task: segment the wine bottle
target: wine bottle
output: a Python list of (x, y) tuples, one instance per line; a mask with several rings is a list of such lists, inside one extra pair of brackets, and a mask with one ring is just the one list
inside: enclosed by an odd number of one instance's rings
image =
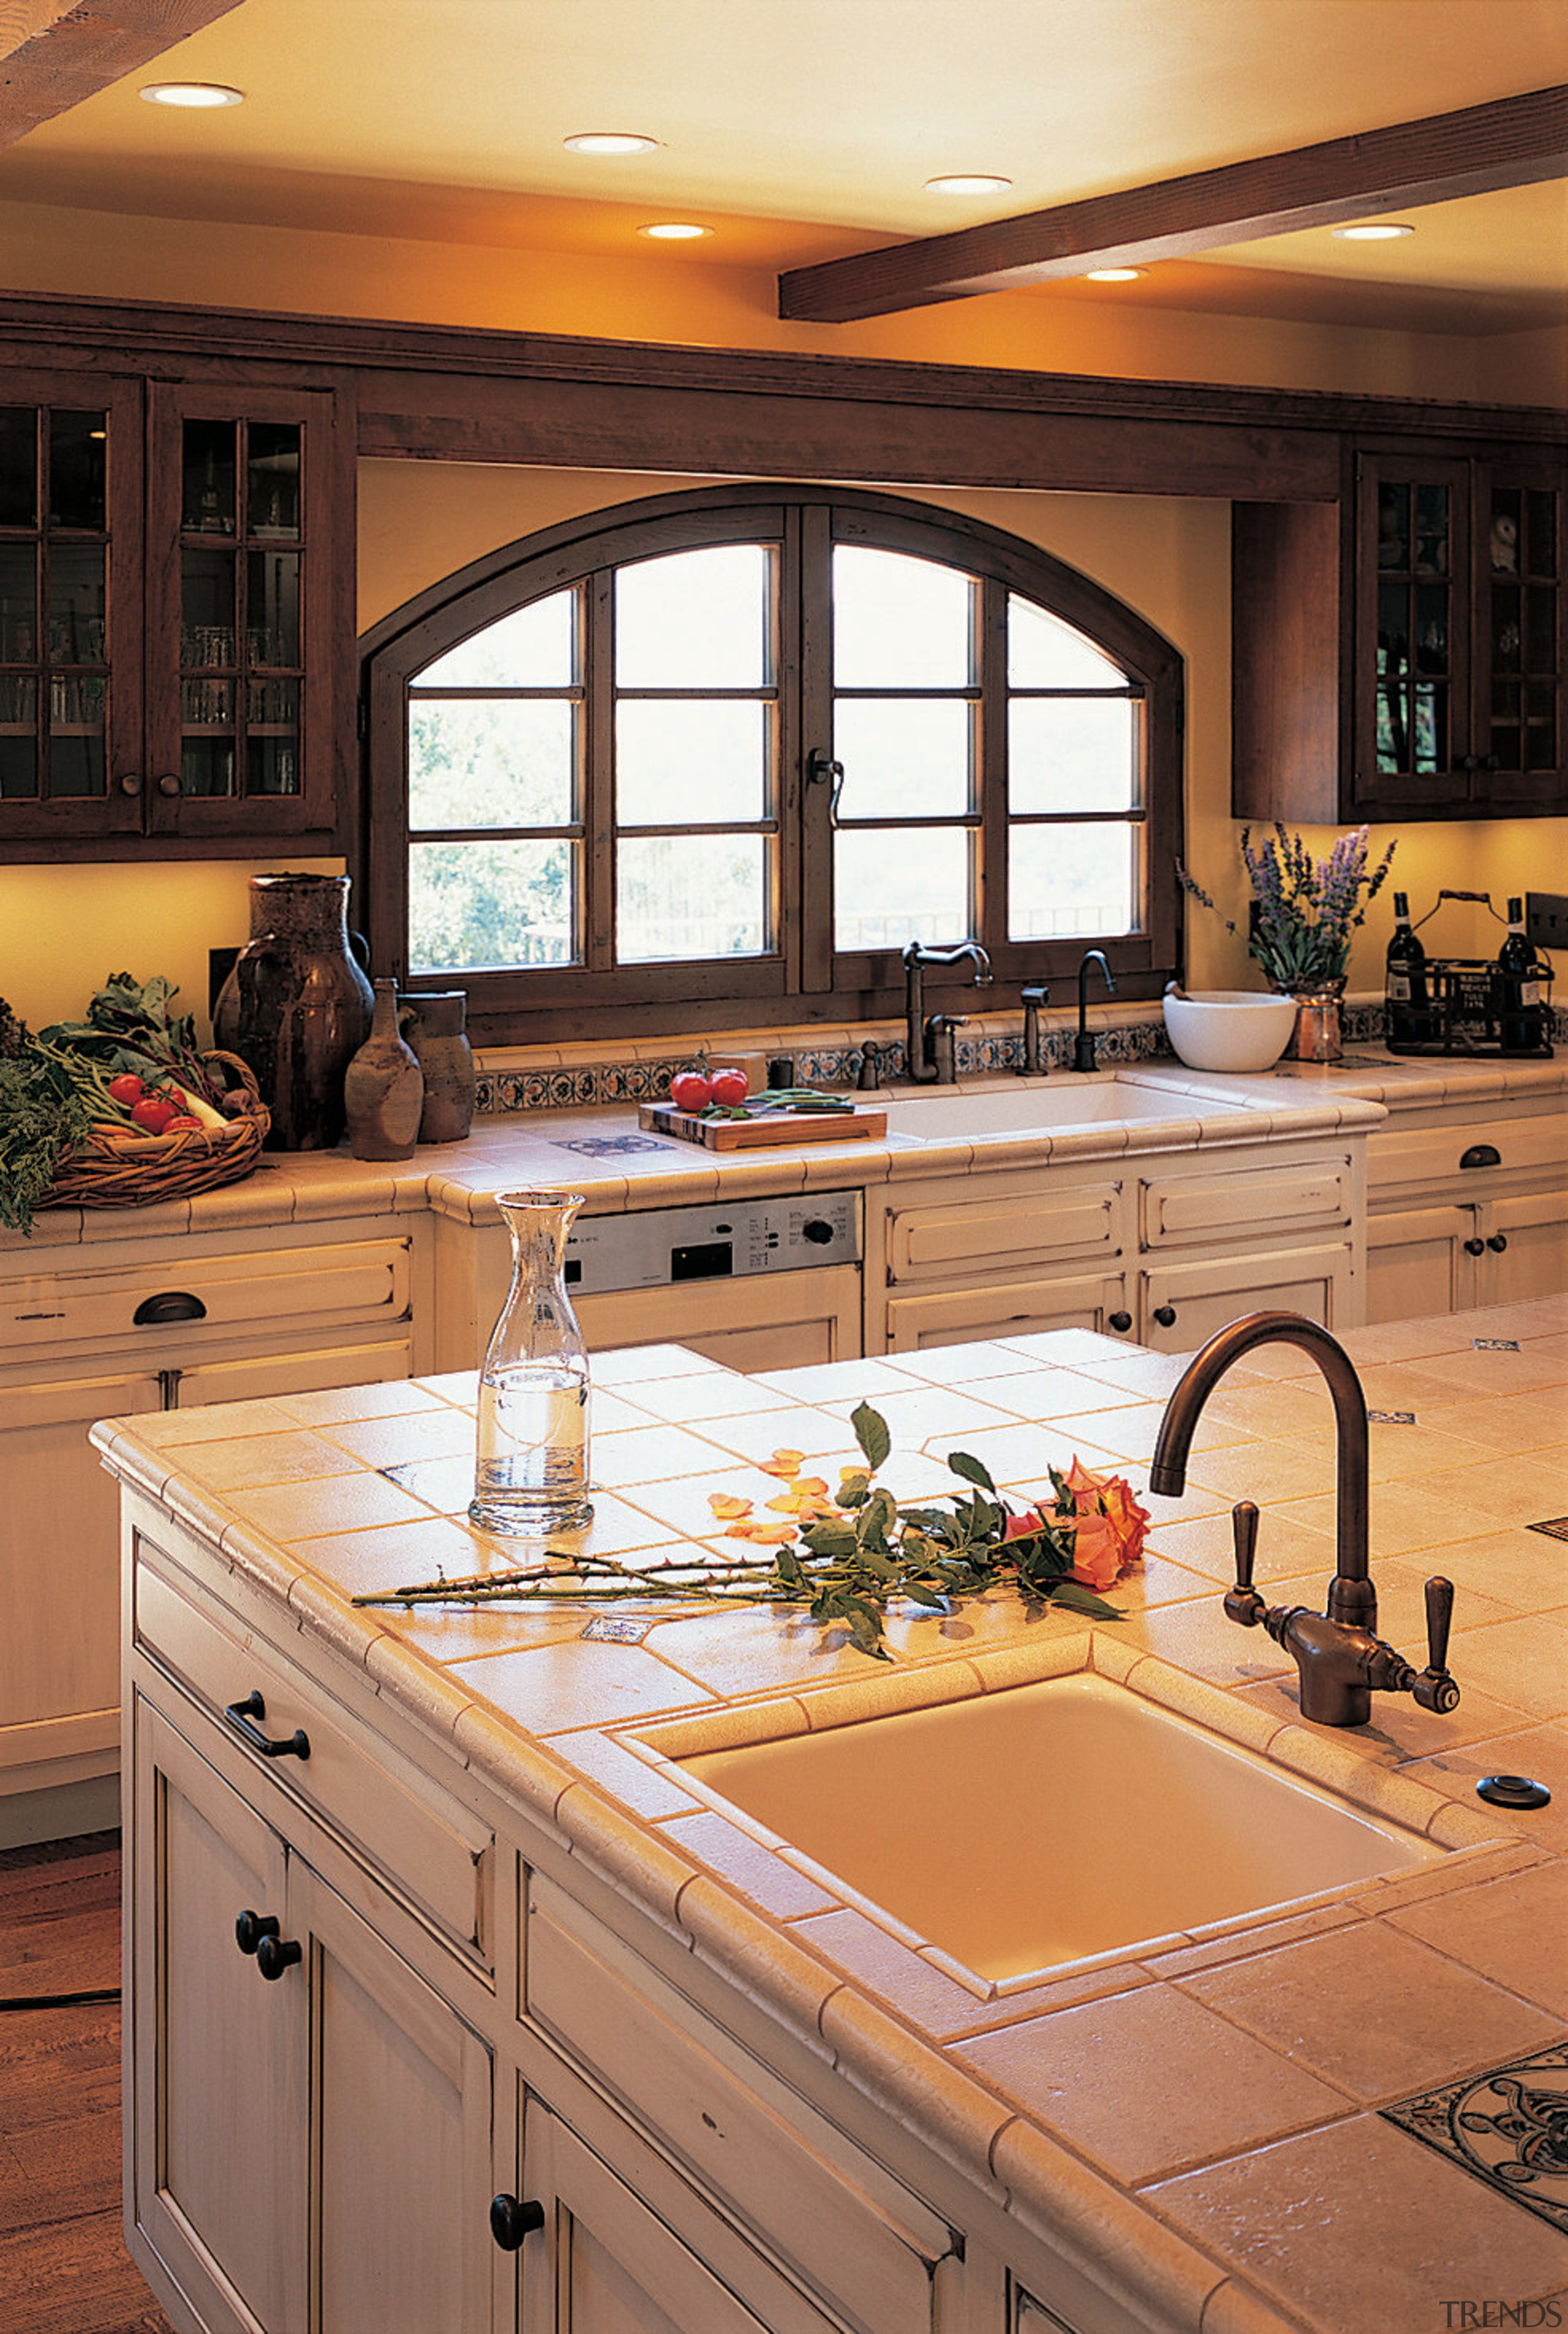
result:
[(1522, 899), (1512, 896), (1508, 901), (1508, 932), (1498, 953), (1500, 1034), (1505, 1052), (1536, 1051), (1540, 1043), (1540, 989), (1534, 949), (1525, 935)]
[(1407, 895), (1398, 892), (1394, 896), (1396, 928), (1387, 948), (1385, 986), (1388, 1043), (1392, 1051), (1416, 1047), (1431, 1035), (1431, 1027), (1426, 953), (1410, 922)]

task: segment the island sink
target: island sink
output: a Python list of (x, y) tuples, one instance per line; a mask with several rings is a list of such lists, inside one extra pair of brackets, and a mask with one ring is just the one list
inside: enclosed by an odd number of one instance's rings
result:
[(952, 1958), (990, 1991), (1011, 1991), (1039, 1974), (1436, 1859), (1444, 1851), (1098, 1673), (1085, 1672), (730, 1749), (675, 1757), (687, 1775), (746, 1814), (865, 1901)]

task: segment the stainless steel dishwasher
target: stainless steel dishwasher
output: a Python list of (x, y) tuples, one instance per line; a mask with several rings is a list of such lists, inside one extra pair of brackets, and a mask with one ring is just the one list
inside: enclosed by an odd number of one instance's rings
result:
[[(683, 1344), (737, 1369), (774, 1368), (857, 1356), (861, 1351), (861, 1194), (844, 1191), (578, 1217), (567, 1249), (566, 1280), (591, 1352), (666, 1341)], [(457, 1353), (447, 1340), (442, 1359), (445, 1367), (475, 1367), (507, 1287), (511, 1249), (503, 1226), (477, 1227), (472, 1349)]]

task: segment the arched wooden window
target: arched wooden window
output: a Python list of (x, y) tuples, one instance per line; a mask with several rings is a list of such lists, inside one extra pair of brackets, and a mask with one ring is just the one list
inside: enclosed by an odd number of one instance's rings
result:
[(362, 643), (369, 719), (368, 916), (377, 969), (413, 986), (464, 985), (475, 1029), (492, 1042), (612, 1030), (871, 1017), (899, 1009), (903, 943), (976, 939), (989, 950), (998, 987), (1072, 972), (1089, 944), (1106, 950), (1126, 995), (1154, 995), (1177, 961), (1175, 860), (1180, 851), (1182, 665), (1171, 644), (1098, 584), (1022, 540), (962, 516), (890, 496), (822, 487), (735, 487), (630, 503), (523, 539), (447, 579), (378, 626)]

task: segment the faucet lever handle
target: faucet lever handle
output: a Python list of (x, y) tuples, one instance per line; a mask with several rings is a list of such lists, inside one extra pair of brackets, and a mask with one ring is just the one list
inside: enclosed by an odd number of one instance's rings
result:
[(1448, 1646), (1452, 1615), (1454, 1589), (1451, 1581), (1438, 1575), (1427, 1579), (1425, 1594), (1429, 1644), (1429, 1667), (1414, 1680), (1411, 1689), (1414, 1699), (1423, 1707), (1446, 1715), (1458, 1704), (1460, 1689), (1447, 1669)]
[(1236, 1587), (1227, 1592), (1224, 1601), (1227, 1615), (1242, 1625), (1255, 1625), (1263, 1619), (1265, 1609), (1264, 1601), (1252, 1586), (1258, 1524), (1258, 1509), (1254, 1502), (1244, 1500), (1233, 1507), (1232, 1517), (1236, 1572)]

